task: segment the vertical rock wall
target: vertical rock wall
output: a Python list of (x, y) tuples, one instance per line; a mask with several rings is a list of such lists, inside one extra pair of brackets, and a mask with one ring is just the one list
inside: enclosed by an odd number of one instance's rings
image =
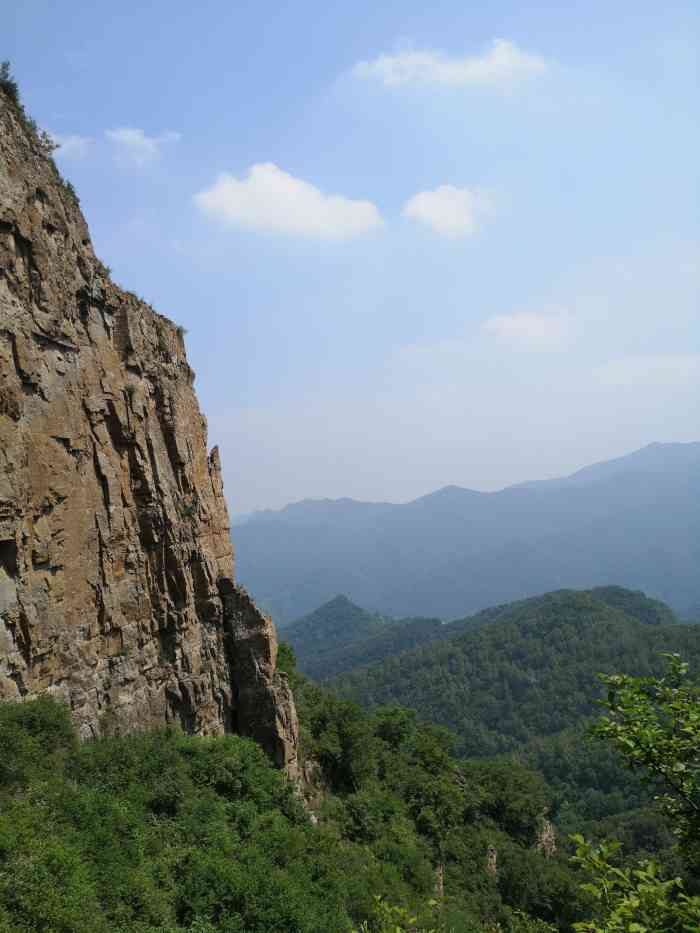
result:
[(135, 296), (116, 287), (92, 250), (88, 229), (75, 200), (13, 104), (0, 91), (0, 700), (48, 693), (69, 701), (82, 736), (178, 721), (187, 731), (210, 734), (231, 730), (257, 738), (280, 765), (294, 770), (297, 728), (293, 700), (284, 676), (275, 672), (277, 646), (274, 626), (233, 582), (234, 563), (217, 450), (208, 455), (206, 423), (198, 407), (180, 330)]

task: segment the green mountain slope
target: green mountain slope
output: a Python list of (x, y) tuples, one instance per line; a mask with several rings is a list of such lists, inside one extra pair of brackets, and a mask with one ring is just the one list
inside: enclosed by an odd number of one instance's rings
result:
[[(526, 607), (528, 601), (491, 607), (474, 615), (447, 624), (433, 618), (416, 618), (396, 619), (367, 611), (355, 605), (345, 596), (340, 595), (284, 629), (284, 640), (293, 648), (300, 671), (317, 680), (324, 680), (357, 667), (373, 663), (428, 643), (453, 637), (466, 630), (473, 630), (514, 611), (516, 605)], [(595, 598), (623, 611), (642, 622), (671, 624), (677, 621), (675, 615), (665, 604), (621, 587), (608, 586), (591, 590)]]
[[(211, 738), (186, 736), (174, 729), (78, 743), (66, 708), (49, 699), (0, 706), (0, 932), (5, 933), (351, 933), (389, 930), (376, 915), (376, 896), (419, 917), (410, 929), (487, 933), (495, 929), (540, 933), (544, 926), (517, 913), (554, 922), (556, 930), (567, 931), (582, 912), (577, 877), (564, 852), (547, 856), (536, 848), (548, 799), (542, 778), (522, 767), (497, 763), (459, 764), (450, 752), (450, 738), (400, 709), (369, 714), (349, 702), (339, 701), (294, 673), (285, 659), (299, 698), (306, 773), (316, 775), (310, 811), (253, 741), (234, 736)], [(445, 889), (438, 905), (433, 899), (438, 871)], [(499, 874), (489, 871), (489, 851), (498, 851)]]
[(595, 712), (599, 690), (596, 673), (617, 671), (641, 675), (659, 671), (661, 652), (678, 651), (691, 661), (700, 661), (700, 628), (669, 622), (673, 617), (663, 605), (617, 587), (580, 592), (564, 590), (489, 611), (492, 620), (453, 638), (429, 644), (333, 678), (329, 684), (338, 694), (368, 705), (397, 703), (414, 708), (425, 718), (448, 727), (458, 735), (462, 753), (472, 756), (487, 756), (518, 750), (534, 737), (553, 735), (571, 727)]
[(294, 650), (300, 670), (314, 679), (322, 679), (384, 658), (433, 640), (455, 634), (455, 626), (445, 625), (438, 619), (419, 618), (395, 619), (366, 611), (355, 605), (346, 596), (337, 596), (313, 612), (284, 629), (284, 639)]

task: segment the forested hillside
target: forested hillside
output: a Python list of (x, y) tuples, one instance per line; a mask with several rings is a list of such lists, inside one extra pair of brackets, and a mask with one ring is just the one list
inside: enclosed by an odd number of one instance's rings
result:
[[(439, 619), (419, 618), (397, 619), (369, 612), (355, 605), (346, 596), (337, 596), (313, 612), (284, 629), (284, 639), (294, 650), (300, 670), (314, 679), (324, 680), (357, 667), (370, 664), (433, 641), (451, 638), (467, 630), (472, 631), (505, 615), (511, 616), (519, 606), (525, 610), (532, 601), (491, 607), (471, 616), (443, 624)], [(611, 586), (596, 588), (590, 593), (597, 599), (612, 607), (621, 609), (640, 621), (673, 624), (679, 621), (675, 615), (665, 604), (624, 588)]]
[(419, 723), (411, 712), (395, 708), (366, 713), (354, 704), (338, 700), (295, 674), (290, 653), (282, 657), (300, 701), (306, 805), (252, 741), (233, 736), (201, 739), (170, 730), (78, 743), (66, 709), (50, 699), (0, 705), (0, 933), (344, 933), (403, 929), (398, 918), (414, 916), (410, 929), (481, 933), (496, 929), (532, 933), (551, 928), (567, 931), (588, 906), (566, 852), (542, 844), (549, 795), (541, 776), (513, 763), (460, 763), (454, 758), (448, 733)]
[[(291, 681), (300, 711), (302, 780), (299, 796), (253, 742), (233, 736), (204, 739), (169, 730), (78, 744), (65, 708), (48, 699), (0, 706), (0, 933), (222, 933), (423, 930), (465, 933), (573, 931), (573, 924), (595, 913), (596, 906), (581, 886), (586, 877), (574, 863), (568, 833), (583, 832), (595, 842), (612, 834), (621, 839), (626, 859), (652, 855), (665, 869), (695, 883), (675, 849), (673, 834), (652, 803), (652, 790), (625, 767), (613, 747), (585, 734), (601, 690), (595, 671), (658, 672), (663, 651), (674, 650), (700, 660), (700, 628), (678, 624), (666, 606), (639, 593), (609, 587), (586, 592), (563, 591), (487, 610), (457, 624), (461, 632), (331, 680), (334, 690), (358, 696), (372, 711), (318, 686), (297, 671), (292, 649), (282, 645), (279, 664)], [(398, 632), (412, 623), (383, 619), (339, 598), (299, 625), (313, 646), (326, 626), (336, 651), (364, 650), (385, 632)], [(456, 729), (458, 736), (422, 720), (428, 712)], [(418, 712), (394, 704), (397, 698), (408, 699)]]
[(358, 666), (373, 662), (439, 638), (449, 637), (462, 627), (461, 623), (447, 625), (434, 618), (417, 618), (395, 619), (366, 611), (355, 605), (346, 596), (337, 596), (313, 612), (288, 626), (284, 631), (284, 639), (295, 650), (300, 670), (314, 679), (322, 679)]
[[(453, 754), (450, 732), (429, 724), (420, 724), (413, 712), (396, 706), (369, 711), (337, 698), (296, 672), (291, 649), (280, 652), (299, 702), (304, 780), (296, 791), (251, 740), (230, 736), (213, 738), (185, 736), (176, 729), (78, 743), (67, 709), (49, 698), (0, 706), (0, 933), (573, 933), (609, 929), (603, 924), (614, 909), (627, 910), (627, 916), (660, 918), (649, 933), (691, 930), (700, 915), (700, 900), (676, 894), (681, 882), (663, 882), (661, 872), (680, 877), (692, 893), (697, 886), (696, 818), (698, 690), (675, 679), (630, 686), (618, 678), (611, 687), (612, 709), (628, 710), (631, 723), (622, 733), (614, 725), (600, 726), (631, 757), (658, 715), (639, 704), (658, 696), (666, 703), (653, 744), (642, 745), (650, 763), (670, 741), (664, 762), (688, 769), (687, 801), (666, 803), (671, 822), (648, 807), (649, 793), (635, 782), (640, 807), (614, 819), (586, 821), (563, 807), (557, 776), (586, 762), (608, 780), (622, 769), (613, 742), (591, 739), (598, 749), (593, 756), (565, 742), (549, 763), (541, 752), (538, 760), (553, 785), (515, 759), (459, 760)], [(610, 847), (593, 848), (580, 837), (573, 844), (562, 831), (583, 830), (593, 843), (614, 832), (623, 842), (624, 872), (610, 864)], [(685, 720), (688, 742), (679, 744), (669, 702)], [(651, 855), (659, 867), (628, 875), (635, 859)], [(615, 690), (633, 696), (636, 706), (614, 706)], [(680, 848), (676, 848), (672, 825), (679, 827)]]
[(618, 671), (642, 675), (658, 672), (662, 652), (677, 651), (694, 661), (700, 661), (700, 628), (671, 622), (673, 616), (666, 607), (641, 595), (613, 587), (581, 592), (565, 590), (490, 610), (490, 621), (444, 641), (434, 642), (332, 678), (330, 685), (340, 695), (370, 706), (396, 702), (416, 709), (423, 718), (449, 727), (458, 735), (460, 752), (470, 756), (487, 756), (516, 750), (535, 737), (554, 735), (573, 726), (595, 712), (600, 691), (596, 679), (596, 673)]
[(342, 592), (359, 605), (390, 616), (456, 618), (493, 605), (564, 587), (584, 588), (615, 583), (654, 594), (685, 614), (700, 603), (700, 443), (654, 444), (628, 456), (589, 467), (563, 479), (524, 484), (489, 494), (452, 486), (402, 505), (335, 500), (303, 501), (276, 512), (256, 513), (236, 529), (238, 575), (280, 625), (287, 624)]

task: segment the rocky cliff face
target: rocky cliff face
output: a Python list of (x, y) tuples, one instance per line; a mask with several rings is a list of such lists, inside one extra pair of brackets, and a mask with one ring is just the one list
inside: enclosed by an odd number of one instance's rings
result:
[(68, 701), (83, 737), (177, 721), (188, 731), (206, 734), (236, 731), (259, 740), (281, 767), (295, 769), (297, 727), (293, 699), (284, 677), (275, 671), (277, 647), (274, 625), (233, 582), (234, 563), (217, 450), (208, 455), (206, 423), (200, 412), (180, 330), (135, 296), (116, 287), (92, 250), (88, 229), (75, 200), (12, 102), (0, 91), (0, 699), (14, 699), (48, 693)]

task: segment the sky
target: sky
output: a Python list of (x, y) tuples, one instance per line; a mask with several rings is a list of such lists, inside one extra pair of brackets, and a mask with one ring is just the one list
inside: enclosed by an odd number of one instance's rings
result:
[(220, 445), (228, 503), (234, 514), (319, 496), (404, 502), (450, 483), (487, 491), (520, 481), (556, 476), (652, 443), (700, 439), (700, 121), (698, 115), (700, 15), (698, 4), (591, 0), (587, 4), (389, 0), (333, 4), (325, 2), (125, 2), (33, 0), (4, 11), (0, 58), (10, 60), (28, 112), (61, 143), (56, 163), (77, 189), (99, 254), (117, 281), (187, 329), (186, 345), (213, 444)]

